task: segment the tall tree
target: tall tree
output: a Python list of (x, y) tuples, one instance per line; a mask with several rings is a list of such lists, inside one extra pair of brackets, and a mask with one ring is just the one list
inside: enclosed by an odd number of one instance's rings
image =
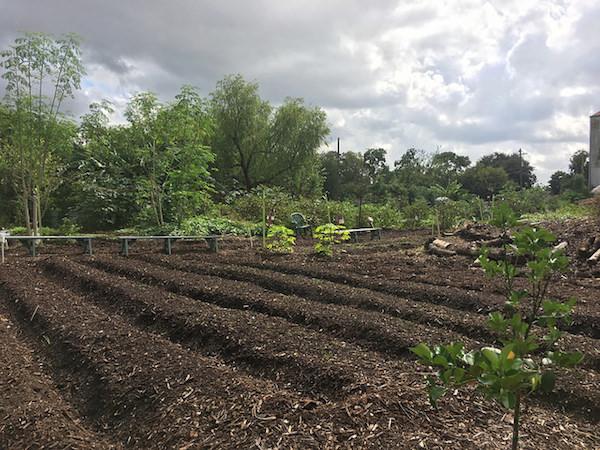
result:
[(460, 181), (464, 188), (472, 193), (484, 198), (489, 199), (500, 191), (509, 180), (509, 178), (505, 170), (499, 167), (489, 167), (477, 164), (475, 167), (468, 168), (462, 175)]
[(468, 156), (462, 156), (450, 151), (444, 152), (436, 153), (431, 157), (430, 166), (430, 172), (434, 182), (439, 185), (445, 187), (458, 180), (459, 176), (470, 166), (471, 162)]
[(587, 178), (588, 177), (589, 163), (589, 152), (583, 149), (577, 151), (571, 156), (569, 166), (569, 170), (572, 175), (582, 175)]
[(520, 156), (519, 153), (508, 154), (497, 152), (490, 155), (486, 155), (479, 160), (477, 164), (479, 166), (495, 168), (500, 168), (504, 170), (510, 180), (514, 182), (518, 187), (522, 182), (522, 187), (526, 188), (531, 187), (535, 184), (536, 180), (534, 169), (528, 161)]
[(234, 181), (248, 190), (261, 184), (276, 185), (291, 189), (305, 183), (309, 180), (318, 181), (317, 151), (324, 142), (329, 132), (326, 122), (326, 114), (319, 108), (306, 106), (301, 99), (287, 98), (282, 106), (274, 110), (270, 104), (259, 97), (257, 84), (247, 82), (239, 75), (227, 77), (218, 83), (216, 89), (212, 94), (212, 110), (215, 123), (213, 146), (216, 156), (217, 178), (222, 186), (231, 188)]
[(170, 218), (167, 214), (167, 209), (171, 208), (171, 215), (179, 219), (194, 212), (198, 208), (209, 201), (208, 197), (213, 187), (208, 166), (215, 160), (209, 145), (212, 135), (212, 124), (205, 104), (195, 90), (189, 87), (184, 87), (176, 98), (174, 103), (166, 105), (160, 103), (155, 95), (147, 92), (138, 94), (133, 97), (126, 108), (125, 115), (129, 123), (129, 141), (139, 160), (140, 175), (138, 181), (143, 199), (148, 199), (156, 224), (162, 227)]
[(260, 98), (257, 83), (246, 82), (241, 75), (228, 76), (217, 83), (216, 89), (211, 95), (211, 102), (215, 126), (213, 149), (215, 150), (217, 171), (216, 178), (220, 184), (230, 189), (234, 180), (248, 190), (258, 185), (257, 181), (259, 176), (261, 155), (267, 146), (269, 117), (271, 113), (271, 106)]
[(8, 140), (2, 147), (2, 158), (9, 163), (23, 213), (23, 220), (29, 232), (37, 235), (50, 195), (61, 182), (60, 173), (63, 169), (61, 152), (70, 151), (75, 127), (59, 115), (65, 99), (73, 96), (74, 91), (79, 88), (84, 69), (82, 65), (78, 38), (71, 34), (57, 39), (41, 33), (29, 33), (16, 39), (14, 44), (0, 54), (3, 71), (2, 78), (6, 80), (6, 105), (10, 110), (13, 125)]

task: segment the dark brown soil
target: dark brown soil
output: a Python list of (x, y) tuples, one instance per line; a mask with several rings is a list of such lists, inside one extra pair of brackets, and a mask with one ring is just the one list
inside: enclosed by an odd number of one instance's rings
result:
[[(511, 415), (471, 390), (452, 393), (437, 411), (429, 407), (423, 383), (428, 370), (417, 364), (407, 348), (419, 342), (444, 342), (461, 339), (468, 347), (496, 341), (485, 325), (485, 315), (503, 303), (501, 288), (464, 257), (439, 258), (422, 253), (426, 232), (385, 233), (382, 240), (342, 246), (333, 258), (324, 260), (311, 254), (310, 240), (302, 241), (295, 256), (274, 256), (252, 249), (241, 239), (224, 242), (218, 255), (209, 254), (204, 243), (178, 243), (173, 256), (160, 255), (160, 244), (143, 242), (133, 248), (131, 258), (117, 257), (115, 243), (98, 244), (95, 257), (79, 256), (76, 245), (45, 246), (41, 257), (29, 258), (11, 248), (9, 263), (0, 268), (0, 448), (9, 448), (333, 448), (508, 448), (511, 425)], [(552, 295), (559, 298), (579, 297), (575, 324), (567, 329), (561, 346), (583, 351), (587, 357), (583, 366), (561, 375), (555, 394), (528, 398), (523, 426), (523, 448), (600, 448), (600, 406), (599, 285), (587, 272), (583, 279), (574, 271), (554, 284)], [(578, 234), (569, 226), (571, 240)]]

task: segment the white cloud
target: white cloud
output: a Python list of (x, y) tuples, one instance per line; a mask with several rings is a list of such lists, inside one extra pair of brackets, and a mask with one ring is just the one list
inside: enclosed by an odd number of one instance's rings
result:
[(579, 148), (587, 148), (588, 115), (600, 109), (600, 42), (597, 38), (600, 4), (597, 0), (438, 0), (364, 2), (360, 0), (292, 0), (283, 2), (272, 0), (214, 2), (206, 0), (181, 0), (176, 6), (159, 0), (97, 1), (90, 0), (41, 2), (33, 0), (0, 0), (0, 42), (4, 48), (22, 29), (57, 33), (75, 31), (83, 36), (88, 73), (84, 88), (70, 108), (80, 114), (91, 102), (108, 96), (121, 110), (132, 92), (152, 89), (164, 99), (171, 98), (182, 84), (194, 84), (206, 95), (225, 74), (238, 73), (259, 82), (263, 96), (278, 104), (286, 96), (298, 96), (326, 109), (332, 129), (331, 142), (341, 136), (343, 150), (380, 146), (388, 149), (391, 161), (411, 146), (433, 151), (437, 146), (469, 155), (473, 161), (487, 152), (524, 150), (538, 170), (538, 178), (545, 181), (553, 170), (566, 168), (570, 154)]

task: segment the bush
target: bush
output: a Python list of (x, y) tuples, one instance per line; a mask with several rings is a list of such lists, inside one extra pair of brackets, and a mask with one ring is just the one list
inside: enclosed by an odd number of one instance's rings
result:
[(274, 225), (269, 228), (267, 234), (267, 241), (266, 248), (276, 253), (292, 253), (296, 239), (294, 231), (284, 226)]
[[(561, 352), (556, 345), (562, 335), (559, 329), (561, 323), (570, 324), (575, 299), (562, 302), (545, 298), (546, 289), (554, 277), (567, 269), (568, 261), (562, 252), (553, 250), (555, 236), (543, 229), (527, 228), (515, 234), (514, 247), (506, 246), (506, 252), (516, 251), (516, 256), (528, 259), (527, 269), (523, 270), (511, 263), (508, 258), (498, 262), (488, 259), (487, 250), (483, 250), (479, 260), (487, 275), (501, 277), (507, 289), (506, 298), (506, 309), (510, 315), (506, 317), (501, 311), (489, 314), (488, 326), (503, 345), (499, 348), (487, 347), (466, 352), (462, 343), (452, 343), (431, 348), (423, 342), (410, 350), (419, 357), (421, 363), (434, 368), (438, 373), (428, 377), (430, 402), (435, 406), (438, 399), (448, 391), (473, 382), (488, 398), (494, 399), (507, 409), (513, 410), (513, 450), (518, 448), (521, 405), (527, 395), (538, 390), (549, 392), (553, 390), (556, 376), (553, 368), (570, 368), (582, 361), (583, 355), (577, 352), (571, 353)], [(513, 289), (515, 278), (525, 275), (529, 286), (525, 289)], [(534, 327), (540, 327), (540, 332), (531, 333)], [(510, 214), (503, 214), (511, 221)]]
[(173, 232), (178, 235), (196, 235), (200, 236), (207, 235), (220, 235), (224, 234), (239, 235), (258, 234), (260, 231), (260, 225), (245, 222), (235, 221), (227, 218), (215, 217), (198, 216), (184, 220)]
[(318, 240), (314, 247), (317, 254), (327, 256), (332, 256), (334, 251), (334, 245), (338, 244), (349, 239), (349, 232), (345, 230), (345, 227), (339, 225), (335, 225), (331, 223), (327, 223), (318, 227), (314, 230), (313, 237)]
[(410, 229), (416, 229), (422, 227), (430, 217), (433, 211), (425, 199), (420, 198), (411, 204), (404, 207), (401, 212), (404, 218), (405, 226)]

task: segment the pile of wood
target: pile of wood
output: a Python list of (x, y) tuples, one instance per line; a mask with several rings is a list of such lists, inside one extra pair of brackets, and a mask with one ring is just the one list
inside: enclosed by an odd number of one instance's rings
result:
[(578, 257), (581, 259), (586, 259), (589, 264), (596, 264), (600, 259), (600, 235), (595, 235), (587, 239), (582, 246), (578, 248)]

